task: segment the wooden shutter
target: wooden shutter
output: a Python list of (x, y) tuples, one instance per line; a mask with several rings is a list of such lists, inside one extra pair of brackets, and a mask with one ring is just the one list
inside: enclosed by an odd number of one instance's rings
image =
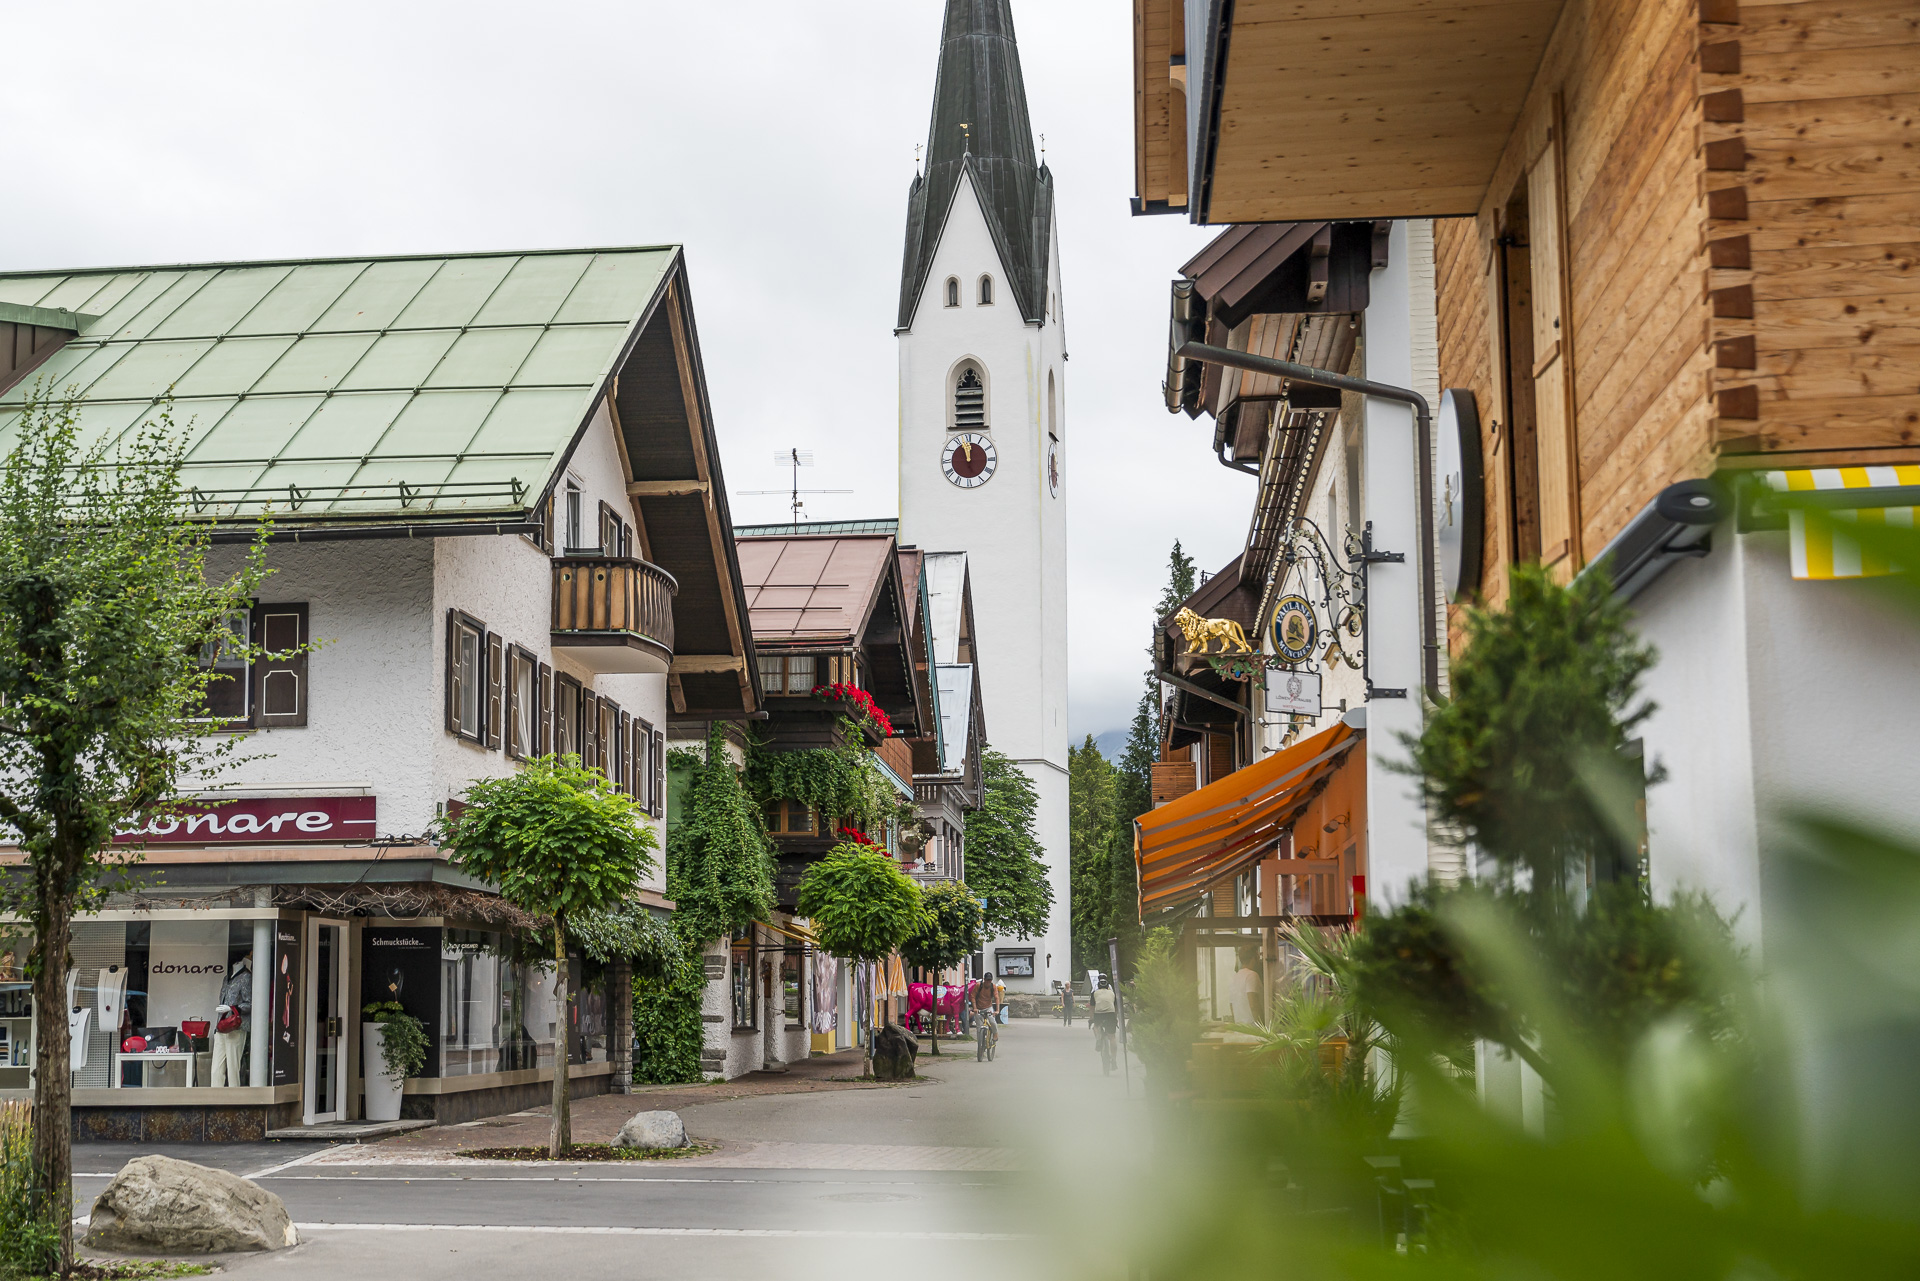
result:
[(257, 710), (256, 724), (265, 728), (306, 725), (308, 705), (308, 656), (304, 648), (308, 640), (308, 607), (307, 603), (258, 605), (253, 610), (253, 644), (264, 652), (254, 664), (254, 704)]
[(537, 679), (539, 703), (535, 713), (535, 731), (538, 745), (537, 750), (539, 755), (549, 755), (553, 750), (552, 716), (554, 705), (554, 684), (552, 670), (547, 664), (541, 663), (538, 667)]
[(1486, 561), (1480, 581), (1483, 597), (1496, 606), (1506, 597), (1507, 577), (1504, 567), (1515, 561), (1512, 533), (1514, 496), (1507, 475), (1511, 460), (1512, 425), (1507, 393), (1508, 357), (1506, 310), (1506, 247), (1501, 243), (1502, 233), (1496, 218), (1490, 238), (1484, 244), (1486, 252), (1485, 281), (1486, 328), (1485, 345), (1488, 369), (1483, 445), (1484, 505), (1483, 528), (1486, 532)]
[(549, 493), (544, 502), (543, 509), (543, 526), (541, 546), (549, 555), (553, 554), (555, 545), (555, 518), (556, 504), (554, 495)]
[(618, 789), (630, 796), (633, 795), (634, 765), (633, 719), (629, 712), (620, 713), (618, 731), (620, 746), (620, 773), (617, 783)]
[(1533, 329), (1533, 376), (1539, 485), (1540, 557), (1560, 582), (1568, 581), (1581, 564), (1579, 529), (1578, 466), (1573, 409), (1571, 318), (1567, 307), (1568, 283), (1563, 170), (1563, 130), (1557, 96), (1545, 143), (1527, 174)]
[(665, 797), (665, 762), (666, 756), (663, 732), (656, 730), (649, 735), (649, 758), (650, 794), (648, 811), (654, 818), (663, 818)]
[(590, 691), (583, 690), (580, 697), (579, 733), (580, 753), (584, 768), (592, 769), (599, 767), (598, 737), (599, 699)]
[(486, 692), (483, 714), (484, 723), (482, 737), (489, 748), (498, 749), (502, 746), (504, 666), (504, 641), (500, 635), (488, 632), (485, 639), (484, 654), (485, 673), (482, 684)]
[(458, 646), (460, 627), (460, 613), (456, 610), (448, 609), (446, 620), (446, 645), (444, 683), (446, 696), (445, 719), (447, 733), (458, 735), (460, 730), (458, 713), (460, 694), (458, 666)]

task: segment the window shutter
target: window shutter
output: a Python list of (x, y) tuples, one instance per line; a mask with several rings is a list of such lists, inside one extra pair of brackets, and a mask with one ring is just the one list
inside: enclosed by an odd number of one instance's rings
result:
[(625, 711), (620, 714), (618, 731), (620, 747), (620, 771), (617, 783), (618, 790), (633, 796), (634, 763), (633, 716)]
[(1564, 211), (1562, 127), (1557, 96), (1545, 144), (1527, 173), (1530, 257), (1532, 278), (1533, 370), (1540, 505), (1540, 558), (1559, 582), (1568, 582), (1581, 563), (1571, 361), (1571, 327), (1567, 304), (1567, 247)]
[(536, 730), (538, 755), (547, 755), (553, 751), (552, 717), (554, 702), (554, 684), (551, 668), (543, 663), (538, 665), (537, 681), (539, 702), (534, 715)]
[(449, 609), (446, 618), (446, 647), (444, 680), (446, 696), (445, 719), (447, 733), (459, 734), (459, 715), (460, 691), (458, 661), (459, 615), (457, 610)]
[(582, 766), (589, 769), (598, 768), (599, 756), (597, 749), (598, 699), (592, 692), (583, 690), (580, 697), (579, 733), (580, 753)]
[(665, 759), (664, 734), (658, 730), (651, 732), (649, 748), (651, 778), (649, 812), (655, 818), (664, 818), (665, 786)]
[(551, 555), (554, 551), (555, 543), (555, 518), (556, 504), (554, 495), (549, 493), (544, 502), (542, 543), (542, 549)]
[(264, 652), (254, 665), (254, 702), (258, 712), (257, 724), (262, 727), (304, 726), (307, 722), (308, 692), (308, 655), (302, 648), (308, 641), (308, 607), (307, 603), (259, 605), (254, 608), (254, 644)]
[(488, 633), (486, 637), (484, 687), (486, 691), (486, 702), (484, 714), (483, 738), (486, 746), (498, 750), (502, 745), (504, 665), (504, 640), (499, 634)]

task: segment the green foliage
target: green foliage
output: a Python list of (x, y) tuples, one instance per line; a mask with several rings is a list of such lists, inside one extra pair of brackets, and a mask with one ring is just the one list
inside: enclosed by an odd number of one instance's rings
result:
[(683, 944), (670, 925), (638, 900), (629, 899), (612, 908), (578, 914), (567, 921), (569, 942), (584, 957), (601, 965), (625, 959), (636, 976), (669, 977), (682, 962)]
[(705, 943), (698, 939), (678, 938), (678, 954), (675, 966), (652, 975), (636, 975), (633, 985), (634, 1079), (637, 1083), (680, 1083), (702, 1079), (701, 1059), (704, 1037), (702, 1002), (706, 986), (702, 954)]
[(22, 1102), (0, 1102), (0, 1276), (12, 1274), (39, 1276), (58, 1271), (61, 1245), (60, 1222), (34, 1173), (30, 1106)]
[(672, 817), (667, 842), (667, 893), (676, 903), (674, 926), (682, 939), (702, 943), (725, 937), (752, 922), (766, 919), (774, 906), (774, 852), (760, 812), (725, 753), (722, 728), (716, 723), (710, 732), (704, 761), (690, 753), (675, 756), (692, 774), (685, 811)]
[(896, 791), (881, 774), (859, 726), (843, 716), (839, 723), (844, 740), (837, 746), (800, 751), (782, 752), (756, 747), (749, 756), (748, 782), (751, 793), (761, 801), (798, 800), (816, 807), (827, 819), (866, 829), (899, 817)]
[(1012, 759), (988, 747), (982, 747), (983, 799), (981, 806), (967, 814), (965, 822), (965, 850), (968, 881), (977, 896), (986, 900), (985, 929), (993, 935), (1017, 934), (1022, 939), (1045, 933), (1052, 903), (1052, 892), (1035, 829), (1037, 794), (1030, 779)]
[(436, 824), (435, 839), (449, 852), (451, 865), (498, 888), (504, 898), (531, 913), (566, 921), (577, 914), (607, 911), (620, 906), (654, 862), (652, 855), (657, 843), (652, 828), (642, 821), (643, 811), (599, 772), (582, 768), (576, 756), (531, 758), (514, 775), (474, 781), (463, 794), (466, 808)]
[(901, 946), (902, 956), (909, 965), (936, 970), (944, 970), (958, 965), (982, 946), (981, 935), (984, 915), (974, 892), (960, 882), (938, 882), (921, 889), (922, 912), (917, 927)]
[(1639, 679), (1656, 661), (1653, 650), (1637, 641), (1604, 573), (1588, 574), (1563, 587), (1539, 566), (1517, 566), (1511, 572), (1508, 602), (1500, 612), (1472, 608), (1465, 617), (1466, 645), (1450, 669), (1451, 698), (1432, 709), (1421, 735), (1405, 739), (1432, 813), (1509, 870), (1525, 869), (1525, 885), (1542, 907), (1557, 901), (1572, 877), (1594, 869), (1610, 875), (1633, 845), (1622, 799), (1645, 789), (1623, 751), (1637, 726), (1654, 710), (1650, 703), (1633, 706)]
[(383, 1066), (388, 1077), (403, 1079), (417, 1076), (424, 1070), (429, 1050), (429, 1042), (424, 1024), (406, 1012), (398, 1001), (370, 1002), (363, 1007), (363, 1014), (383, 1029), (382, 1048)]
[(1119, 840), (1118, 779), (1114, 767), (1101, 755), (1090, 734), (1081, 746), (1069, 748), (1069, 774), (1071, 921), (1074, 970), (1107, 969), (1106, 942), (1111, 935), (1114, 909), (1112, 886), (1115, 871), (1114, 844)]
[(1133, 981), (1122, 989), (1128, 1008), (1130, 1048), (1137, 1053), (1146, 1069), (1149, 1088), (1162, 1095), (1184, 1089), (1188, 1078), (1188, 1062), (1199, 1033), (1198, 1003), (1195, 976), (1190, 966), (1181, 966), (1175, 933), (1161, 926), (1146, 933), (1138, 953)]
[(878, 961), (898, 950), (919, 926), (923, 911), (921, 890), (885, 853), (870, 846), (844, 842), (808, 868), (800, 882), (797, 903), (800, 914), (811, 921), (816, 938), (830, 955), (851, 960)]

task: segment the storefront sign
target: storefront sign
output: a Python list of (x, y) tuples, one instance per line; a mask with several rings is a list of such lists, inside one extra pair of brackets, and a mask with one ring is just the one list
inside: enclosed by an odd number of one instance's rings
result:
[(1320, 672), (1272, 671), (1267, 674), (1266, 697), (1267, 716), (1298, 715), (1316, 718), (1323, 713)]
[[(398, 1001), (409, 1015), (421, 1021), (429, 1030), (441, 1027), (443, 931), (440, 927), (368, 927), (363, 932), (361, 1003)], [(439, 1045), (430, 1037), (428, 1060), (422, 1075), (440, 1076)]]
[(266, 1016), (270, 1019), (272, 1083), (276, 1085), (291, 1084), (299, 1080), (299, 1044), (296, 1021), (300, 1013), (298, 998), (300, 979), (298, 927), (285, 923), (276, 923), (274, 931), (275, 944), (271, 988), (273, 1004)]
[(324, 796), (285, 798), (255, 798), (205, 803), (190, 803), (173, 812), (131, 821), (113, 837), (116, 844), (244, 844), (361, 841), (375, 837), (376, 798), (369, 796)]
[(1296, 594), (1284, 595), (1277, 603), (1271, 625), (1271, 635), (1275, 654), (1288, 663), (1302, 663), (1312, 658), (1317, 645), (1317, 622), (1308, 599)]

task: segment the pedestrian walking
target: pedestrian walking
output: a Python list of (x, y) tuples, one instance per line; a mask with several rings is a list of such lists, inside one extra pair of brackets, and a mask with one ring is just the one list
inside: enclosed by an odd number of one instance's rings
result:
[(1061, 991), (1063, 1019), (1066, 1025), (1070, 1027), (1073, 1020), (1073, 999), (1072, 982), (1070, 978), (1062, 984)]

